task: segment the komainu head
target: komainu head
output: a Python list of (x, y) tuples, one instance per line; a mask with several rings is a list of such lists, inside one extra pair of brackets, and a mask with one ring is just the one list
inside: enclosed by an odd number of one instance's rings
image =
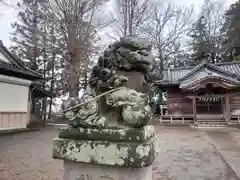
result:
[(121, 74), (120, 71), (136, 71), (140, 72), (145, 75), (146, 75), (153, 70), (155, 63), (154, 57), (151, 52), (151, 46), (148, 42), (143, 39), (134, 37), (125, 37), (110, 45), (104, 52), (103, 56), (99, 57), (97, 65), (93, 69), (90, 79), (89, 83), (92, 88), (95, 89), (107, 90), (115, 88), (123, 85), (128, 79)]

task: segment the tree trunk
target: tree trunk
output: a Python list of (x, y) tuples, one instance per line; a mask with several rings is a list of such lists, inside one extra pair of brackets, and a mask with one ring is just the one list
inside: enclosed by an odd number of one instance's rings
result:
[(124, 37), (128, 36), (127, 35), (128, 29), (128, 11), (127, 0), (123, 0), (122, 4), (123, 2), (123, 11), (124, 25), (123, 24), (124, 28)]
[(46, 118), (47, 110), (46, 112), (47, 104), (47, 99), (45, 96), (43, 99), (43, 110), (42, 108), (43, 114), (43, 119), (45, 125), (46, 123)]
[(71, 55), (71, 64), (69, 68), (70, 72), (69, 77), (69, 95), (70, 97), (74, 97), (78, 96), (79, 80), (80, 76), (79, 69), (80, 65), (79, 61), (76, 56), (77, 55)]
[[(54, 30), (55, 30), (53, 25), (53, 29), (52, 27), (51, 31), (52, 47), (52, 75), (50, 89), (51, 94), (53, 91), (54, 82), (55, 66), (55, 61), (56, 53), (54, 45), (55, 43)], [(48, 119), (52, 118), (51, 117), (52, 108), (53, 100), (52, 93), (51, 96), (49, 106)]]
[[(46, 75), (46, 68), (47, 56), (46, 51), (47, 45), (47, 41), (46, 37), (47, 35), (46, 26), (46, 22), (45, 22), (44, 26), (44, 30), (43, 45), (44, 45), (43, 50), (43, 58), (44, 56), (43, 65), (43, 69), (44, 83), (43, 87), (45, 90), (46, 84), (46, 79), (45, 81)], [(43, 106), (42, 110), (44, 125), (46, 122), (46, 115), (47, 101), (47, 97), (44, 97), (43, 102)]]
[(130, 6), (128, 7), (129, 9), (129, 14), (128, 12), (129, 20), (129, 25), (128, 29), (129, 33), (128, 35), (132, 36), (133, 34), (133, 26), (134, 12), (135, 9), (134, 8), (135, 2), (134, 1), (130, 1)]
[(164, 59), (163, 54), (161, 50), (158, 50), (159, 57), (158, 55), (158, 57), (160, 61), (159, 64), (159, 68), (158, 66), (159, 70), (159, 72), (162, 76), (162, 72), (164, 68)]
[[(52, 104), (53, 100), (52, 95), (50, 101), (49, 106), (48, 119), (51, 119), (52, 106), (53, 102)], [(52, 92), (52, 91), (51, 90), (51, 92)]]
[(70, 89), (69, 91), (69, 95), (70, 97), (74, 97), (78, 96), (78, 88), (79, 82), (78, 84), (79, 78), (79, 77), (75, 72), (74, 74), (70, 76), (69, 85)]
[(32, 103), (30, 114), (31, 113), (35, 114), (36, 112), (36, 104), (35, 99), (32, 95), (33, 94), (29, 94), (31, 95), (31, 102), (32, 100), (31, 104)]

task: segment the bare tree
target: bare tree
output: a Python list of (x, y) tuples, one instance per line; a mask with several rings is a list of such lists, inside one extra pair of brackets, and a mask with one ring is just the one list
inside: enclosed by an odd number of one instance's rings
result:
[(190, 36), (192, 37), (192, 42), (191, 40), (190, 45), (192, 52), (192, 53), (190, 61), (189, 60), (190, 65), (194, 65), (198, 64), (202, 61), (203, 57), (207, 56), (210, 58), (208, 58), (210, 63), (215, 63), (223, 60), (223, 55), (226, 50), (223, 41), (224, 43), (224, 38), (223, 34), (222, 29), (224, 22), (224, 15), (223, 2), (219, 1), (209, 0), (205, 0), (205, 2), (201, 8), (201, 10), (198, 18), (194, 24), (193, 22), (193, 26), (191, 30)]
[(99, 30), (107, 25), (106, 21), (96, 21), (96, 17), (100, 15), (99, 10), (100, 5), (106, 2), (106, 0), (90, 0), (86, 1), (82, 0), (52, 0), (48, 5), (48, 7), (46, 7), (51, 15), (55, 28), (60, 30), (59, 36), (60, 36), (58, 43), (62, 50), (64, 59), (66, 60), (64, 64), (64, 70), (63, 74), (66, 82), (67, 82), (65, 91), (68, 91), (70, 96), (74, 96), (78, 95), (79, 85), (79, 81), (81, 73), (81, 67), (87, 68), (88, 64), (89, 55), (94, 51), (94, 43), (96, 39), (96, 35)]
[(205, 21), (206, 29), (206, 36), (205, 38), (208, 43), (208, 51), (211, 55), (212, 57), (212, 61), (215, 62), (221, 61), (222, 55), (225, 51), (226, 46), (223, 46), (223, 38), (221, 30), (224, 24), (224, 12), (225, 14), (224, 5), (224, 1), (205, 0), (204, 2), (205, 2), (201, 9), (201, 15), (205, 17), (206, 23)]
[(147, 36), (151, 39), (157, 54), (158, 60), (158, 64), (157, 69), (160, 74), (165, 66), (163, 65), (168, 65), (173, 59), (176, 65), (176, 58), (181, 55), (184, 50), (183, 46), (185, 39), (184, 39), (187, 31), (191, 23), (191, 19), (193, 8), (184, 7), (179, 7), (168, 2), (167, 6), (158, 6), (154, 5), (150, 18), (141, 28), (146, 32)]
[(141, 25), (147, 18), (147, 12), (149, 5), (150, 0), (114, 0), (113, 3), (113, 9), (112, 16), (114, 17), (115, 21), (113, 24), (112, 28), (116, 35), (121, 37), (122, 36), (126, 36), (130, 35), (130, 36), (134, 35), (135, 36), (139, 35), (139, 30)]

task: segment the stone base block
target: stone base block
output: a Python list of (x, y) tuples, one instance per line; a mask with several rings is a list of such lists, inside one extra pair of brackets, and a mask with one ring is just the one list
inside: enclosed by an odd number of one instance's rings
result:
[(152, 166), (141, 168), (122, 168), (109, 166), (97, 165), (88, 164), (84, 163), (80, 163), (69, 161), (64, 161), (64, 176), (63, 180), (152, 180)]
[(64, 128), (60, 130), (59, 137), (61, 138), (80, 139), (97, 140), (118, 141), (145, 141), (155, 136), (154, 127), (155, 126), (149, 125), (142, 128), (127, 128), (113, 127), (104, 129), (84, 128), (78, 127), (80, 128)]
[(105, 141), (87, 140), (59, 138), (54, 139), (53, 146), (53, 158), (58, 159), (95, 164), (126, 167), (139, 168), (150, 166), (156, 158), (158, 152), (157, 149), (157, 141), (155, 136), (143, 142), (139, 141)]

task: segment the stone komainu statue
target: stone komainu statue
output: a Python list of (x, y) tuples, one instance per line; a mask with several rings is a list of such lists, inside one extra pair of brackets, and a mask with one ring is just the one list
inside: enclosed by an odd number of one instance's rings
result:
[(89, 85), (88, 89), (81, 99), (77, 98), (71, 97), (63, 104), (63, 114), (69, 121), (69, 125), (73, 127), (98, 128), (115, 127), (133, 127), (138, 128), (147, 125), (152, 118), (152, 114), (147, 94), (146, 93), (149, 88), (147, 82), (154, 67), (154, 57), (151, 52), (151, 45), (147, 43), (142, 39), (131, 37), (120, 38), (120, 41), (114, 43), (105, 50), (103, 56), (99, 57), (97, 65), (93, 69), (89, 81)]

